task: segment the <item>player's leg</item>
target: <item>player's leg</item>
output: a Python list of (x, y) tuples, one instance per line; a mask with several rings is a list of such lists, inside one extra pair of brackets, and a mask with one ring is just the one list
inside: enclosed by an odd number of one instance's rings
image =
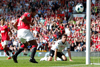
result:
[(16, 51), (16, 53), (12, 56), (13, 58), (13, 60), (16, 64), (17, 62), (18, 64), (17, 57), (24, 49), (25, 47), (26, 49), (27, 43), (25, 37), (25, 35), (24, 30), (18, 30), (17, 34), (18, 33), (17, 35), (19, 39), (19, 40), (24, 44), (20, 46), (22, 47), (18, 48), (20, 49)]
[(63, 61), (67, 61), (67, 57), (64, 55), (62, 55), (62, 57)]
[(29, 31), (31, 30), (25, 30), (25, 34), (26, 34), (24, 37), (28, 43), (30, 43), (32, 45), (31, 54), (30, 62), (34, 63), (38, 63), (35, 59), (34, 57), (37, 49), (37, 45), (38, 45), (35, 38), (34, 37), (32, 32)]
[(28, 49), (26, 48), (24, 48), (24, 55), (27, 55), (28, 51)]
[(17, 52), (13, 55), (13, 59), (15, 63), (18, 63), (17, 58), (17, 57), (24, 49), (25, 47), (26, 49), (26, 45), (24, 45), (28, 43), (24, 43), (23, 46), (22, 44), (18, 51), (15, 51)]
[(12, 55), (14, 51), (9, 48), (11, 47), (8, 47), (8, 45), (9, 41), (5, 40), (4, 43), (6, 45), (7, 45), (5, 48), (6, 51), (12, 52)]
[(7, 45), (3, 45), (4, 52), (6, 53), (8, 57), (7, 60), (11, 59), (10, 55), (7, 49)]
[(31, 55), (30, 62), (34, 63), (38, 63), (35, 59), (34, 57), (36, 53), (37, 48), (37, 44), (36, 40), (32, 40), (28, 42), (31, 44), (32, 44), (32, 48), (31, 52), (32, 50)]
[(4, 51), (7, 55), (8, 56), (7, 60), (10, 59), (11, 59), (11, 57), (8, 51), (12, 51), (11, 52), (13, 51), (8, 48), (10, 47), (7, 47), (8, 43), (8, 41), (4, 40), (6, 41), (2, 42), (2, 46)]
[(54, 51), (52, 50), (50, 50), (49, 57), (48, 56), (48, 61), (52, 61), (52, 59), (54, 55)]
[(60, 58), (62, 59), (60, 60), (67, 61), (67, 59), (65, 55), (61, 52), (57, 52), (57, 56)]
[(54, 57), (49, 56), (48, 59), (48, 61), (52, 61), (52, 58)]
[(15, 56), (17, 57), (26, 47), (27, 49), (27, 42), (22, 45), (21, 46), (17, 52), (16, 50)]

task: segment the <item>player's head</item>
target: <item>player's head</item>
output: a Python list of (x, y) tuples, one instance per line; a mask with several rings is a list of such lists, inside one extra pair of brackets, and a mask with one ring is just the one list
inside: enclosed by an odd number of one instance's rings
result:
[(33, 18), (36, 14), (36, 9), (34, 8), (32, 8), (31, 7), (30, 12)]
[(63, 34), (62, 36), (62, 40), (64, 43), (67, 39), (67, 34)]
[(1, 25), (4, 25), (5, 23), (5, 19), (3, 17), (1, 20)]

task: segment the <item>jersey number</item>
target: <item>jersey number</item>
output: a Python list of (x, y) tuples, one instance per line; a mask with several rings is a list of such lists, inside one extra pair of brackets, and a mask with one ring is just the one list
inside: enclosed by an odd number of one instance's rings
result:
[(21, 17), (19, 20), (20, 22), (19, 21), (18, 26), (22, 26)]

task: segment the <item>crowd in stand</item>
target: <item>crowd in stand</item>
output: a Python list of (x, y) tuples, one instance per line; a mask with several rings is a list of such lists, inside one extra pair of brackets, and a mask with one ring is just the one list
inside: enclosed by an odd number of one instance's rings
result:
[[(10, 41), (8, 46), (12, 48), (10, 49), (14, 49), (16, 50), (20, 48), (21, 42), (18, 40), (17, 35), (17, 30), (12, 27), (9, 23), (13, 23), (12, 24), (25, 12), (29, 12), (28, 11), (31, 7), (35, 7), (37, 9), (37, 13), (38, 13), (31, 21), (35, 23), (33, 27), (32, 25), (30, 29), (32, 31), (35, 38), (36, 36), (38, 45), (37, 50), (45, 50), (49, 51), (52, 45), (54, 45), (55, 41), (61, 38), (62, 34), (66, 33), (68, 34), (68, 38), (67, 40), (69, 43), (71, 47), (71, 51), (79, 52), (80, 51), (86, 51), (86, 19), (84, 18), (79, 17), (75, 17), (70, 21), (68, 21), (68, 20), (72, 14), (73, 13), (75, 13), (75, 6), (78, 2), (79, 3), (83, 4), (84, 8), (86, 8), (86, 0), (40, 0), (42, 1), (38, 0), (0, 0), (0, 18), (4, 17), (6, 21), (6, 23), (10, 28), (14, 35), (10, 36)], [(90, 46), (91, 52), (98, 51), (100, 51), (100, 30), (100, 10), (99, 12), (100, 7), (98, 7), (100, 2), (99, 0), (95, 0), (97, 1), (92, 1), (91, 7), (91, 44)], [(31, 44), (28, 48), (29, 49), (31, 48)], [(86, 12), (86, 9), (84, 9), (84, 12)]]

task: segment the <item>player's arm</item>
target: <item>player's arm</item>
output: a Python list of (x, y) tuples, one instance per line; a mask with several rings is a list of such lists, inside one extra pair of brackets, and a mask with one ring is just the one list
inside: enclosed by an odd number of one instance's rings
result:
[(10, 29), (9, 31), (11, 36), (12, 36), (12, 33)]
[(14, 24), (10, 23), (10, 26), (14, 27), (17, 31), (17, 27), (19, 19), (17, 19), (17, 20)]
[(17, 20), (13, 26), (17, 31), (17, 29), (18, 21)]
[(27, 24), (31, 24), (33, 27), (34, 23), (28, 21), (24, 15), (21, 20), (23, 20), (21, 21)]
[(68, 49), (69, 61), (72, 61), (71, 56), (70, 48), (68, 48)]
[(57, 53), (58, 49), (55, 49), (54, 57), (54, 61), (57, 61)]
[(58, 46), (59, 45), (58, 42), (58, 40), (53, 47), (55, 47), (54, 57), (54, 61), (58, 61), (57, 60), (56, 58), (57, 58)]
[(70, 46), (70, 45), (67, 41), (67, 45), (69, 46), (67, 46), (69, 58), (69, 61), (72, 61), (71, 57)]

